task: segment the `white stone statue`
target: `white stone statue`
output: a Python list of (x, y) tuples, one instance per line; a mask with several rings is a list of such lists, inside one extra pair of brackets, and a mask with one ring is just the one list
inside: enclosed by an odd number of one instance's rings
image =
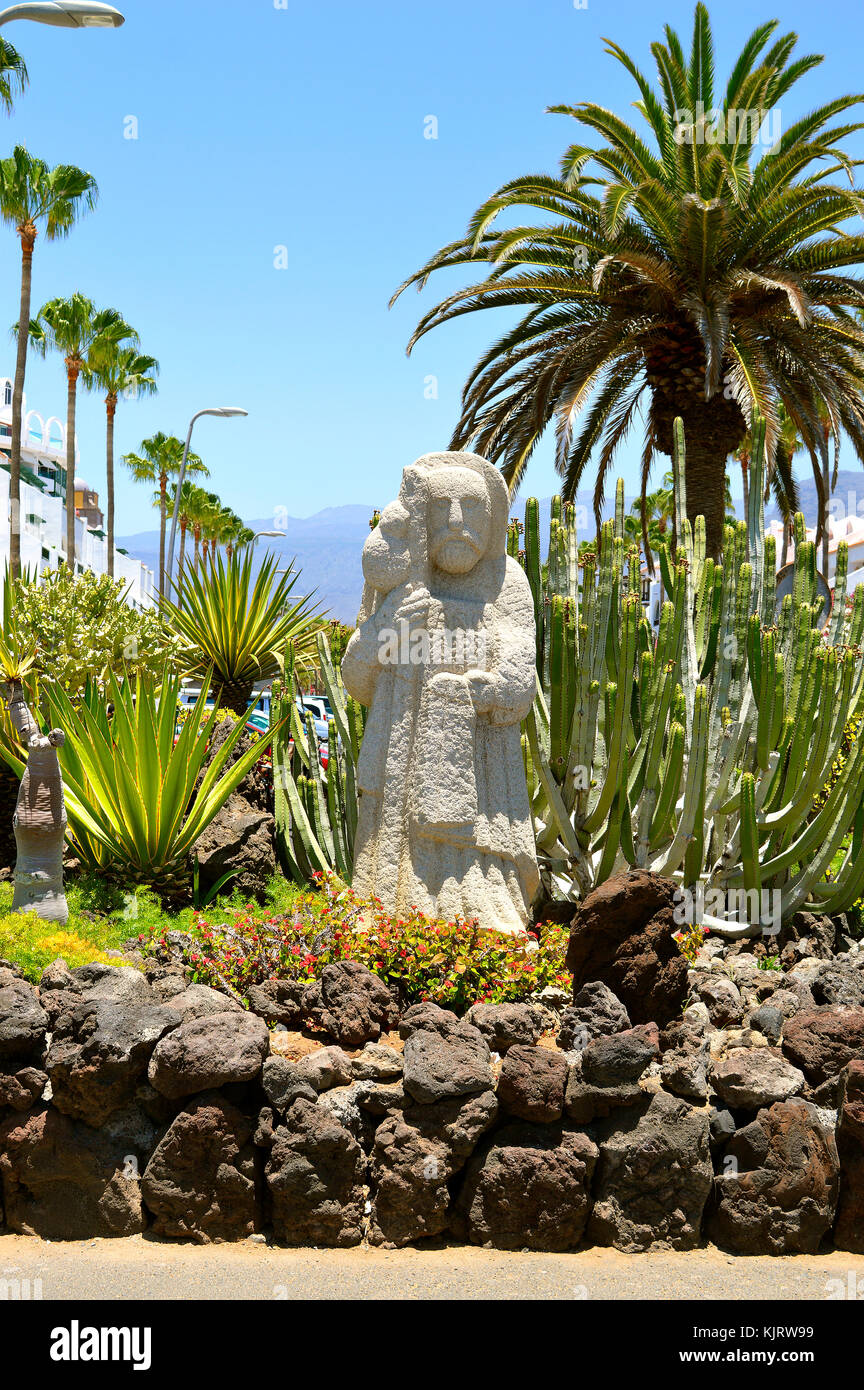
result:
[(398, 500), (387, 505), (362, 551), (365, 588), (357, 626), (345, 653), (341, 671), (349, 693), (370, 708), (358, 765), (360, 804), (352, 884), (360, 896), (377, 896), (390, 914), (407, 913), (412, 906), (440, 918), (476, 917), (482, 927), (511, 932), (524, 931), (539, 880), (520, 740), (520, 722), (531, 708), (535, 690), (535, 627), (531, 591), (519, 563), (506, 555), (509, 494), (500, 472), (485, 460), (466, 451), (428, 454), (404, 470)]

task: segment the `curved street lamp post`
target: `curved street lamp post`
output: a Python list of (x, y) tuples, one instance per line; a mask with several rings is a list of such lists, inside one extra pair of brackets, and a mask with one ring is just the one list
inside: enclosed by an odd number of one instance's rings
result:
[(174, 548), (179, 512), (180, 501), (194, 424), (202, 416), (208, 415), (223, 418), (238, 416), (247, 416), (248, 412), (244, 409), (236, 407), (204, 408), (193, 415), (189, 425), (176, 486), (166, 566), (166, 579), (170, 584), (172, 576)]

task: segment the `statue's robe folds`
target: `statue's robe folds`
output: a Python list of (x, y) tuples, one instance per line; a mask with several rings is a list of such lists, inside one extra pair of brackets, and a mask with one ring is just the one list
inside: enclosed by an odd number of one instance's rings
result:
[[(527, 580), (516, 560), (500, 554), (485, 571), (486, 581), (467, 596), (452, 593), (456, 585), (431, 586), (431, 611), (427, 626), (433, 656), (427, 664), (410, 660), (412, 644), (403, 628), (400, 659), (395, 660), (381, 633), (397, 630), (396, 614), (410, 588), (406, 583), (393, 590), (352, 636), (341, 668), (346, 687), (369, 711), (357, 772), (360, 798), (352, 885), (360, 896), (377, 896), (390, 914), (405, 915), (414, 907), (431, 916), (477, 918), (481, 927), (522, 932), (539, 882), (520, 737), (520, 723), (532, 706), (536, 682), (533, 602)], [(492, 704), (488, 712), (476, 712), (466, 676), (484, 671), (491, 677)], [(463, 635), (447, 649), (444, 631)]]

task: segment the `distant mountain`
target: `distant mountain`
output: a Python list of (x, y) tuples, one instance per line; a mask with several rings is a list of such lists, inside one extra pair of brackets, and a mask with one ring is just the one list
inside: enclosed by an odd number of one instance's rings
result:
[[(361, 552), (374, 507), (361, 505), (328, 507), (307, 518), (279, 518), (278, 528), (272, 517), (252, 519), (245, 523), (255, 532), (277, 528), (286, 531), (285, 538), (263, 538), (256, 544), (256, 557), (259, 561), (267, 550), (273, 551), (285, 565), (293, 558), (302, 572), (296, 592), (314, 591), (329, 615), (353, 625), (362, 594)], [(838, 515), (848, 510), (864, 516), (864, 471), (841, 470), (833, 497)], [(158, 531), (150, 531), (117, 538), (117, 544), (156, 571), (158, 564)], [(809, 527), (815, 524), (818, 494), (811, 475), (799, 480), (799, 501)], [(594, 534), (592, 493), (577, 493), (579, 537), (588, 538)], [(540, 532), (544, 553), (552, 500), (548, 498), (540, 501)], [(766, 523), (779, 516), (773, 500), (766, 507)], [(513, 515), (524, 517), (524, 500), (513, 504)], [(607, 498), (603, 516), (610, 517), (615, 497)], [(741, 498), (733, 499), (738, 516), (744, 515)], [(626, 505), (628, 512), (635, 497), (627, 496)]]
[[(350, 624), (355, 622), (362, 589), (361, 552), (374, 508), (360, 505), (327, 507), (309, 518), (278, 518), (278, 523), (271, 517), (248, 520), (246, 524), (255, 532), (273, 529), (285, 530), (285, 538), (261, 538), (255, 546), (256, 560), (260, 561), (268, 550), (277, 555), (284, 566), (293, 558), (302, 573), (294, 589), (297, 594), (316, 590), (316, 597), (330, 615)], [(159, 536), (158, 530), (117, 538), (117, 545), (158, 571)]]
[[(831, 506), (833, 515), (840, 517), (851, 515), (864, 516), (864, 469), (852, 470), (839, 470), (837, 484), (832, 493)], [(799, 505), (808, 527), (815, 526), (818, 506), (818, 493), (811, 472), (804, 477), (799, 477), (798, 482)], [(779, 519), (779, 512), (773, 500), (766, 507), (766, 521)]]

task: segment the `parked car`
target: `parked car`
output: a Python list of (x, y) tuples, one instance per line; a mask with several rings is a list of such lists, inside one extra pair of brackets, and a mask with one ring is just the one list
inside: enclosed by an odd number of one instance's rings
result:
[(328, 739), (328, 720), (332, 713), (327, 697), (307, 695), (297, 696), (297, 705), (302, 715), (307, 711), (312, 714), (316, 735), (320, 744), (325, 744)]

